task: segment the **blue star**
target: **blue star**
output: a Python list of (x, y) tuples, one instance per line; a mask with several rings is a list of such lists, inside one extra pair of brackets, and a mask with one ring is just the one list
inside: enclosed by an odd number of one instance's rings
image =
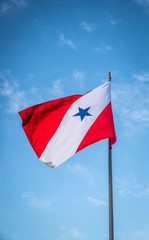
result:
[(83, 120), (85, 116), (92, 116), (89, 112), (88, 114), (88, 110), (91, 108), (89, 107), (85, 109), (81, 109), (83, 108), (78, 107), (79, 111), (77, 114), (73, 115), (73, 117), (76, 116), (80, 116), (81, 118), (81, 122)]

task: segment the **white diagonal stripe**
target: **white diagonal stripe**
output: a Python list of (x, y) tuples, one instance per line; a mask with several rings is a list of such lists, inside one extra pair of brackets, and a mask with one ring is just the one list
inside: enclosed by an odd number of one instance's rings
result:
[[(44, 162), (52, 167), (56, 167), (65, 161), (73, 155), (74, 155), (78, 147), (89, 129), (94, 122), (106, 106), (110, 103), (111, 99), (110, 92), (111, 94), (110, 87), (110, 82), (108, 82), (95, 89), (84, 95), (74, 102), (68, 110), (65, 115), (55, 134), (49, 142), (46, 147), (40, 158)], [(78, 111), (78, 107), (85, 109), (90, 107), (88, 112), (93, 116), (87, 116), (81, 121), (80, 116), (73, 117)]]

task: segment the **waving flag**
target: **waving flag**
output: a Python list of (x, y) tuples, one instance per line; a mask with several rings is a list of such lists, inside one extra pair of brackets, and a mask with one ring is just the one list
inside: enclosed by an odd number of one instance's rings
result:
[(30, 107), (19, 112), (21, 118), (23, 122), (22, 126), (27, 136), (29, 141), (38, 157), (42, 161), (49, 166), (54, 168), (61, 164), (77, 152), (91, 144), (103, 139), (107, 138), (111, 138), (111, 145), (115, 143), (116, 139), (112, 110), (111, 105), (111, 95), (110, 82), (108, 82), (83, 95), (74, 95), (50, 101)]

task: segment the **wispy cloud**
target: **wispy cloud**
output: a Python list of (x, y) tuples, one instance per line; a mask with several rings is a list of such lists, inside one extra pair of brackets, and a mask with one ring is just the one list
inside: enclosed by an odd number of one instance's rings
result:
[(119, 24), (120, 22), (121, 21), (114, 18), (114, 17), (109, 14), (107, 14), (107, 19), (110, 23), (110, 24), (114, 26), (115, 25)]
[(97, 25), (92, 23), (83, 22), (79, 24), (81, 25), (79, 26), (84, 27), (82, 28), (88, 32), (92, 32), (96, 30), (97, 29)]
[(56, 235), (50, 239), (52, 240), (56, 240), (63, 239), (67, 240), (72, 239), (79, 239), (77, 240), (81, 239), (79, 240), (84, 239), (88, 239), (87, 235), (84, 232), (80, 231), (80, 229), (75, 226), (71, 227), (68, 227), (63, 225), (61, 226), (60, 226), (57, 232), (60, 230), (59, 234), (58, 232), (56, 237)]
[(116, 25), (117, 23), (117, 21), (113, 19), (108, 20), (110, 21), (111, 25)]
[(144, 6), (149, 6), (149, 0), (135, 0), (136, 3), (140, 5), (146, 7)]
[(6, 15), (22, 8), (23, 8), (27, 7), (28, 3), (28, 1), (26, 0), (4, 0), (6, 1), (2, 1), (0, 4), (0, 16)]
[(141, 7), (148, 16), (149, 14), (149, 0), (134, 0), (134, 4), (135, 3)]
[(131, 232), (121, 233), (117, 233), (116, 235), (116, 239), (119, 240), (127, 240), (125, 239), (130, 240), (145, 240), (149, 239), (149, 226), (148, 228), (140, 229), (136, 229), (129, 231)]
[(109, 238), (109, 234), (104, 234), (105, 239), (106, 238)]
[(70, 235), (75, 239), (83, 239), (85, 236), (85, 234), (81, 232), (76, 228), (71, 228), (70, 230), (69, 228)]
[(86, 73), (82, 71), (75, 70), (73, 73), (73, 77), (75, 81), (79, 84), (79, 85), (82, 89), (84, 85), (84, 81), (86, 74)]
[(147, 185), (145, 186), (138, 181), (137, 180), (134, 175), (133, 173), (129, 173), (129, 175), (125, 178), (122, 179), (118, 177), (115, 177), (116, 186), (118, 193), (121, 197), (138, 197), (136, 198), (143, 197), (149, 197), (149, 184), (145, 184)]
[(65, 239), (87, 239), (86, 236), (87, 238), (86, 234), (81, 231), (76, 227), (72, 226), (74, 227), (69, 227), (69, 228), (63, 225), (64, 226), (60, 226), (59, 228), (61, 231), (61, 233), (53, 238), (52, 239), (52, 240)]
[(0, 16), (2, 16), (9, 13), (9, 11), (13, 10), (12, 9), (12, 5), (8, 2), (2, 2), (0, 5)]
[(28, 106), (30, 102), (27, 98), (25, 92), (26, 91), (20, 90), (19, 91), (18, 86), (16, 81), (10, 82), (5, 75), (5, 73), (2, 77), (2, 72), (0, 78), (3, 79), (3, 83), (0, 84), (0, 96), (2, 96), (6, 98), (7, 99), (6, 103), (7, 107), (7, 111), (13, 113), (17, 112), (18, 111), (22, 108), (24, 108)]
[(148, 109), (149, 101), (149, 87), (147, 84), (143, 84), (139, 81), (135, 82), (132, 79), (133, 83), (134, 84), (125, 83), (125, 81), (115, 85), (113, 82), (112, 87), (113, 85), (112, 93), (112, 98), (113, 108), (118, 118), (123, 126), (128, 128), (127, 133), (132, 134), (142, 131), (148, 127), (149, 127), (149, 107)]
[(149, 73), (144, 73), (142, 74), (132, 74), (133, 77), (137, 80), (141, 82), (149, 82)]
[(27, 204), (28, 205), (38, 207), (47, 207), (45, 208), (49, 207), (47, 208), (51, 207), (51, 199), (48, 197), (43, 196), (41, 197), (37, 197), (34, 192), (23, 192), (23, 195), (22, 193), (21, 198), (25, 200)]
[(66, 38), (63, 33), (58, 33), (59, 35), (59, 44), (61, 45), (65, 45), (70, 47), (74, 50), (77, 50), (76, 46), (73, 42), (72, 40)]
[(54, 95), (56, 97), (62, 97), (64, 93), (63, 90), (62, 83), (62, 79), (58, 79), (52, 82), (52, 87), (51, 91), (52, 95)]
[(83, 177), (87, 179), (88, 180), (89, 184), (93, 184), (94, 182), (94, 178), (87, 167), (88, 166), (85, 166), (81, 164), (77, 164), (75, 165), (69, 165), (68, 168), (72, 173), (79, 176), (79, 177)]
[[(12, 76), (10, 71), (7, 70), (3, 72), (0, 72), (0, 81), (1, 79), (0, 88), (0, 95), (4, 98), (3, 102), (3, 106), (5, 102), (6, 109), (7, 112), (11, 113), (15, 113), (23, 109), (28, 107), (42, 102), (47, 101), (56, 97), (62, 97), (64, 93), (63, 90), (62, 79), (55, 80), (50, 83), (51, 87), (43, 87), (42, 89), (37, 87), (33, 86), (24, 90), (22, 90), (18, 80), (15, 80), (15, 77)], [(31, 75), (27, 75), (27, 79), (31, 78), (31, 79), (35, 77), (33, 74), (29, 74)], [(22, 78), (26, 79), (26, 76), (22, 77)]]
[(95, 206), (103, 206), (107, 205), (106, 201), (98, 199), (91, 197), (87, 197), (88, 201), (90, 202)]
[(17, 6), (19, 8), (26, 7), (28, 3), (28, 1), (24, 0), (10, 0), (10, 2), (11, 2)]
[(112, 46), (107, 45), (103, 44), (102, 44), (98, 47), (97, 47), (93, 49), (97, 52), (104, 53), (108, 51), (111, 51), (113, 49)]

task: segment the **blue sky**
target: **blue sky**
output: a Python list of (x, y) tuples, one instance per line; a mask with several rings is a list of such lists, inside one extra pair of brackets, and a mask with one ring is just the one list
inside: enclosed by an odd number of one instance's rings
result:
[(81, 151), (56, 169), (52, 169), (39, 161), (31, 147), (23, 131), (18, 111), (34, 104), (73, 94), (82, 94), (107, 81), (107, 75), (110, 70), (112, 77), (112, 103), (117, 137), (117, 141), (113, 148), (113, 180), (114, 202), (114, 222), (115, 240), (149, 240), (149, 178), (148, 171), (149, 167), (148, 154), (149, 128), (149, 56), (148, 52), (149, 34), (149, 0), (128, 0), (124, 1), (112, 0), (85, 0), (0, 0), (0, 114), (1, 134), (0, 143), (1, 149), (0, 172), (0, 240), (26, 240), (30, 239), (43, 240), (71, 240), (75, 239), (82, 240), (108, 240), (108, 163), (107, 140), (101, 141)]

